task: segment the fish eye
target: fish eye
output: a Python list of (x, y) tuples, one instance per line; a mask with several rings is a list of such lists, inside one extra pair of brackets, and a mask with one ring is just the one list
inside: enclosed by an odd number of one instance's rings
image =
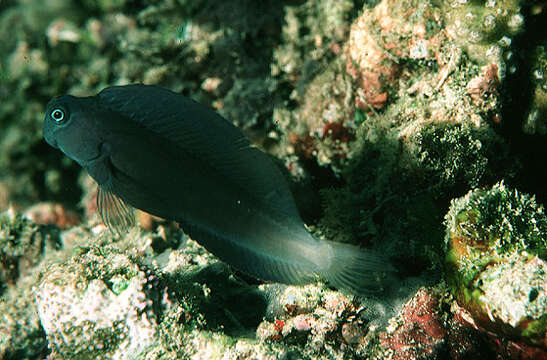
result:
[(55, 109), (50, 112), (50, 117), (58, 123), (62, 122), (65, 118), (65, 114), (63, 110), (58, 108)]

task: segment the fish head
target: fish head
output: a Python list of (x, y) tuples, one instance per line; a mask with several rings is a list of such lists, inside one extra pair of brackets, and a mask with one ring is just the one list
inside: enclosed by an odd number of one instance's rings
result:
[(43, 125), (43, 135), (46, 142), (53, 147), (59, 149), (69, 157), (77, 162), (82, 166), (85, 166), (97, 159), (101, 156), (103, 144), (97, 124), (100, 116), (95, 109), (93, 97), (83, 98), (77, 98), (69, 95), (65, 95), (54, 99), (48, 104)]

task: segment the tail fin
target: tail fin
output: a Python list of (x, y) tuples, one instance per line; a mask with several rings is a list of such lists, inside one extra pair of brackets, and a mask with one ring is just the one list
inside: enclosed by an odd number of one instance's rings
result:
[(324, 268), (319, 274), (333, 286), (339, 289), (343, 289), (353, 293), (364, 295), (383, 292), (392, 284), (396, 282), (395, 274), (396, 270), (385, 256), (371, 250), (362, 249), (356, 246), (347, 244), (326, 241), (324, 259), (326, 259)]

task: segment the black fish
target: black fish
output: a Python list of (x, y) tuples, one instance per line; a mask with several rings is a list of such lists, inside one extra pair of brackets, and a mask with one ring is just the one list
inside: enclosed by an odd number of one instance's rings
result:
[(42, 133), (48, 144), (59, 149), (86, 169), (99, 185), (98, 208), (104, 223), (112, 229), (122, 228), (132, 224), (132, 212), (129, 205), (161, 217), (179, 222), (187, 233), (219, 258), (241, 270), (264, 280), (293, 284), (307, 283), (320, 276), (336, 287), (359, 293), (378, 291), (392, 278), (393, 267), (380, 255), (362, 250), (355, 246), (316, 239), (307, 231), (300, 217), (285, 179), (267, 155), (251, 145), (239, 129), (212, 110), (183, 96), (159, 87), (139, 85), (108, 87), (95, 96), (82, 98), (67, 95), (56, 98), (48, 105)]

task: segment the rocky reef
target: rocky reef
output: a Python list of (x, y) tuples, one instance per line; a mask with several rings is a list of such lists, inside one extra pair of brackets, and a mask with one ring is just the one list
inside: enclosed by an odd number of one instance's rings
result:
[(463, 197), (452, 201), (452, 205), (446, 219), (447, 227), (447, 279), (460, 303), (471, 311), (476, 322), (490, 330), (546, 348), (547, 297), (545, 280), (547, 251), (547, 220), (543, 207), (537, 205), (534, 198), (508, 189), (502, 182), (489, 190), (483, 189), (474, 190)]
[[(0, 114), (0, 359), (470, 359), (547, 359), (546, 326), (547, 225), (543, 205), (547, 199), (543, 170), (547, 147), (545, 3), (533, 0), (441, 1), (393, 0), (301, 0), (297, 1), (127, 0), (75, 1), (6, 0), (0, 6)], [(240, 127), (255, 145), (274, 156), (292, 184), (302, 216), (315, 236), (361, 245), (388, 255), (397, 269), (401, 284), (390, 292), (366, 299), (334, 290), (321, 283), (298, 286), (264, 283), (229, 268), (184, 234), (178, 226), (140, 212), (137, 217), (140, 225), (121, 237), (113, 236), (97, 217), (96, 186), (80, 167), (44, 142), (40, 131), (47, 102), (57, 94), (93, 95), (106, 86), (141, 82), (164, 86), (210, 106)]]

